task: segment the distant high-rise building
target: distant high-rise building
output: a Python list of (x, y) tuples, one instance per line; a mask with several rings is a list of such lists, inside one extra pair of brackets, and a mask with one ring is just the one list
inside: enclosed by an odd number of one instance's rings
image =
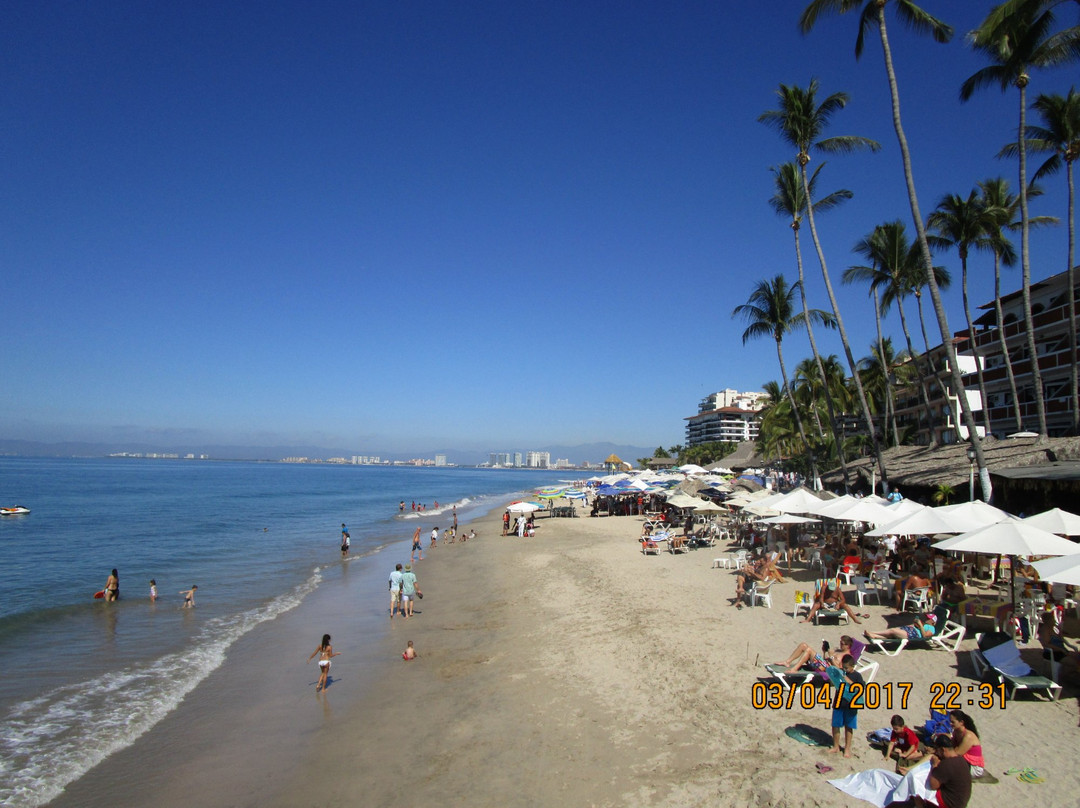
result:
[(526, 454), (526, 460), (525, 465), (529, 468), (548, 468), (550, 464), (550, 453), (546, 452), (531, 451)]
[(434, 461), (436, 467), (441, 467), (447, 465), (447, 459), (446, 455), (442, 454), (436, 454)]
[(737, 442), (755, 440), (758, 434), (758, 414), (768, 397), (762, 392), (740, 392), (733, 389), (726, 389), (710, 395), (700, 401), (697, 415), (686, 417), (686, 444), (692, 446), (714, 442)]

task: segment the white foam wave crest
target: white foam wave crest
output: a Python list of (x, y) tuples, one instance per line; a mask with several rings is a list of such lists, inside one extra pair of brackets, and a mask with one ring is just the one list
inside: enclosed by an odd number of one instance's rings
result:
[[(306, 581), (264, 605), (236, 615), (208, 620), (197, 636), (192, 648), (79, 683), (65, 686), (14, 706), (0, 722), (0, 804), (12, 808), (34, 808), (50, 802), (68, 785), (114, 752), (130, 745), (174, 709), (182, 699), (223, 662), (230, 645), (253, 628), (296, 607), (322, 580), (318, 567)], [(109, 727), (110, 731), (102, 734), (101, 727)]]

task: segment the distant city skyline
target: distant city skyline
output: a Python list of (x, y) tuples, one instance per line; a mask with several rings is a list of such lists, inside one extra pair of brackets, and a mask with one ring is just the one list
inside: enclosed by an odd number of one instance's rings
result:
[[(447, 3), (278, 5), (272, 12), (233, 0), (164, 6), (122, 0), (105, 5), (42, 1), (9, 14), (0, 36), (5, 59), (4, 182), (0, 188), (0, 267), (5, 289), (0, 439), (172, 446), (324, 446), (384, 456), (594, 443), (666, 446), (684, 443), (684, 420), (703, 397), (726, 387), (753, 392), (780, 376), (771, 340), (741, 342), (745, 324), (730, 317), (757, 281), (781, 273), (796, 280), (791, 227), (771, 210), (772, 168), (796, 156), (757, 116), (777, 106), (776, 88), (819, 80), (822, 94), (849, 94), (826, 134), (859, 134), (881, 142), (881, 152), (813, 158), (822, 190), (851, 189), (854, 198), (817, 222), (856, 356), (868, 355), (875, 330), (867, 288), (839, 284), (855, 243), (882, 222), (900, 218), (912, 229), (878, 40), (872, 35), (856, 62), (857, 14), (822, 19), (806, 37), (796, 30), (806, 0), (757, 5), (695, 1), (622, 5)], [(947, 46), (917, 36), (890, 17), (890, 35), (922, 212), (994, 175), (1017, 182), (1016, 163), (995, 156), (1016, 135), (1018, 94), (989, 90), (961, 105), (958, 87), (986, 63), (964, 40), (994, 4), (922, 2), (957, 29)], [(1065, 269), (1066, 228), (1032, 232), (1032, 278), (1037, 281)], [(973, 306), (992, 301), (992, 259), (973, 254), (969, 285)], [(959, 263), (952, 252), (934, 256), (954, 274), (945, 302), (952, 331), (963, 328)], [(1064, 177), (1047, 177), (1032, 214), (1065, 216)], [(802, 245), (811, 306), (829, 307), (808, 234)], [(1074, 70), (1034, 71), (1027, 94), (1068, 91)], [(804, 335), (792, 334), (783, 347), (792, 365), (810, 354)], [(823, 353), (843, 355), (835, 333), (818, 335)], [(1020, 271), (1009, 269), (1003, 289), (1019, 289)], [(895, 310), (885, 322), (899, 342)]]

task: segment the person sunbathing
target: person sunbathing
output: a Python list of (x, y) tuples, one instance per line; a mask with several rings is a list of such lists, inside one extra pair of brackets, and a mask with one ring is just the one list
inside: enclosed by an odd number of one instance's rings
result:
[(830, 665), (840, 667), (843, 657), (851, 652), (853, 638), (844, 634), (840, 639), (840, 648), (830, 651), (827, 641), (823, 642), (821, 653), (815, 653), (813, 648), (806, 643), (800, 643), (786, 661), (775, 663), (786, 667), (785, 673), (794, 673), (804, 666), (808, 666), (817, 671), (823, 671)]
[(823, 586), (816, 595), (808, 615), (802, 622), (807, 623), (813, 620), (818, 611), (823, 609), (832, 610), (841, 610), (846, 611), (851, 620), (857, 624), (861, 623), (857, 615), (846, 602), (843, 594), (839, 587)]
[(936, 634), (934, 624), (928, 622), (924, 623), (921, 618), (916, 618), (913, 624), (873, 632), (868, 630), (864, 631), (864, 635), (868, 640), (879, 639), (896, 639), (919, 640), (928, 639)]

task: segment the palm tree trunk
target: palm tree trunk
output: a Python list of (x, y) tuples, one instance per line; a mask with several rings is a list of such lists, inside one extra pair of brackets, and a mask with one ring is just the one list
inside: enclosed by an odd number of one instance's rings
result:
[(926, 379), (934, 372), (927, 356), (928, 366), (926, 373), (920, 368), (918, 354), (914, 350), (904, 309), (902, 303), (898, 300), (898, 310), (900, 315), (902, 328), (909, 354), (914, 365), (919, 381), (919, 387), (927, 417), (927, 429), (930, 439), (930, 446), (935, 448), (938, 444), (935, 428), (935, 422)]
[(1029, 239), (1030, 224), (1028, 207), (1026, 169), (1026, 88), (1028, 77), (1022, 72), (1016, 83), (1020, 92), (1020, 118), (1018, 134), (1018, 140), (1021, 224), (1022, 297), (1033, 390), (1038, 420), (1039, 441), (1044, 441), (1048, 434), (1041, 370), (1038, 357), (1031, 301)]
[(880, 474), (884, 493), (888, 495), (889, 487), (886, 466), (867, 401), (865, 391), (859, 375), (827, 268), (827, 264), (820, 244), (813, 213), (813, 203), (809, 187), (805, 164), (806, 155), (799, 155), (800, 175), (801, 175), (811, 233), (820, 264), (825, 285), (842, 343), (858, 396), (860, 405)]
[(816, 487), (818, 484), (818, 474), (816, 461), (813, 449), (808, 441), (793, 393), (789, 384), (782, 352), (782, 341), (778, 338), (776, 342), (778, 356), (784, 387), (801, 440), (808, 454), (811, 476)]
[(968, 332), (969, 345), (976, 363), (976, 370), (978, 383), (982, 400), (982, 412), (984, 428), (987, 435), (991, 434), (988, 400), (982, 365), (982, 358), (977, 348), (968, 294), (968, 280), (967, 255), (965, 251), (961, 256), (962, 270), (962, 298)]
[(1080, 434), (1080, 389), (1078, 389), (1077, 346), (1077, 325), (1075, 307), (1075, 267), (1074, 263), (1075, 245), (1075, 194), (1073, 168), (1074, 158), (1066, 157), (1066, 173), (1068, 188), (1068, 290), (1067, 302), (1069, 310), (1070, 355), (1070, 392), (1072, 417), (1071, 434), (1075, 435)]
[(894, 446), (899, 445), (899, 438), (896, 421), (891, 382), (889, 375), (889, 368), (885, 357), (881, 323), (881, 314), (879, 294), (875, 286), (873, 290), (876, 327), (879, 352), (879, 362), (882, 370), (884, 386), (884, 411), (886, 422), (891, 424)]
[(850, 493), (849, 473), (843, 448), (836, 432), (836, 418), (833, 400), (825, 375), (823, 363), (817, 345), (810, 317), (805, 285), (804, 270), (798, 227), (793, 225), (795, 241), (795, 246), (799, 279), (799, 285), (805, 323), (811, 349), (822, 381), (833, 442), (836, 449), (843, 476), (845, 493)]
[(914, 181), (909, 149), (902, 125), (898, 90), (888, 38), (884, 11), (885, 3), (879, 2), (877, 8), (879, 30), (890, 89), (894, 127), (901, 152), (910, 206), (923, 259), (926, 267), (928, 283), (943, 342), (948, 356), (953, 386), (968, 430), (969, 440), (975, 453), (979, 471), (980, 483), (984, 501), (989, 502), (992, 495), (992, 487), (981, 439), (978, 435), (973, 413), (967, 401), (943, 304), (933, 269), (933, 263), (919, 206)]
[(1012, 398), (1016, 432), (1020, 432), (1023, 428), (1018, 391), (1004, 329), (1000, 284), (1000, 255), (995, 251), (995, 297), (994, 301), (998, 334), (1000, 347), (1004, 361)]

